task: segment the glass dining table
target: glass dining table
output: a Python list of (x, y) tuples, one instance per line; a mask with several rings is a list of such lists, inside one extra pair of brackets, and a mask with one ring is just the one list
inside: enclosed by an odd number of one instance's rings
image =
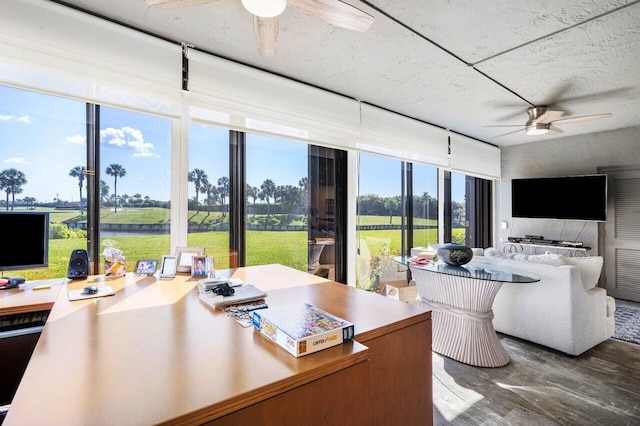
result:
[(419, 305), (432, 310), (432, 351), (467, 364), (484, 367), (500, 367), (509, 363), (510, 357), (500, 342), (492, 324), (493, 316), (492, 306), (496, 295), (504, 283), (532, 284), (541, 280), (537, 276), (500, 267), (489, 267), (485, 264), (476, 264), (472, 261), (462, 266), (455, 266), (440, 262), (420, 264), (415, 259), (408, 256), (397, 256), (395, 261), (408, 267), (417, 287)]

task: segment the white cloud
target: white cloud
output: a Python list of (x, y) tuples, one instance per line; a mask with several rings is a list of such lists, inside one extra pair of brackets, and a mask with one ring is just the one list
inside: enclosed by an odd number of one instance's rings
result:
[(67, 137), (67, 141), (71, 143), (80, 145), (84, 145), (86, 140), (86, 137), (82, 135), (77, 135), (73, 136)]
[(4, 114), (0, 113), (0, 121), (4, 121), (17, 120), (28, 124), (32, 122), (32, 117), (23, 114), (23, 115), (17, 117), (12, 115)]
[(158, 157), (158, 155), (153, 152), (155, 148), (153, 144), (149, 142), (145, 142), (141, 131), (130, 127), (124, 127), (120, 129), (112, 128), (108, 128), (101, 131), (101, 138), (105, 143), (116, 146), (130, 148), (134, 150), (134, 156), (139, 157)]
[(3, 162), (7, 163), (18, 164), (26, 164), (28, 163), (25, 157), (15, 157), (7, 159)]

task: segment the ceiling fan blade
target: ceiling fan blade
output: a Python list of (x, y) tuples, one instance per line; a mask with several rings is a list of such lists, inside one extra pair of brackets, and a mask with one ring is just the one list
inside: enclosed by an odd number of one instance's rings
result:
[(269, 18), (265, 18), (254, 16), (254, 35), (260, 56), (266, 58), (275, 55), (276, 51), (278, 35), (278, 21), (277, 17)]
[(545, 124), (549, 123), (553, 121), (564, 114), (566, 112), (559, 110), (547, 110), (535, 120), (536, 123), (540, 123)]
[(603, 114), (598, 114), (585, 116), (573, 117), (562, 119), (552, 121), (551, 123), (558, 125), (559, 124), (569, 124), (579, 122), (589, 121), (593, 120), (607, 118), (609, 118), (613, 115), (610, 113), (605, 113)]
[(287, 5), (292, 7), (301, 12), (314, 17), (331, 24), (344, 28), (357, 31), (364, 32), (368, 30), (374, 21), (374, 17), (357, 8), (339, 0), (288, 0)]
[(160, 9), (166, 9), (173, 8), (186, 7), (217, 2), (219, 0), (145, 0), (146, 4), (152, 7)]
[(526, 126), (520, 125), (486, 125), (482, 127), (489, 128), (501, 128), (518, 127), (523, 128)]
[(494, 136), (490, 139), (494, 139), (499, 137), (506, 136), (512, 134), (514, 134), (520, 132), (524, 132), (525, 130), (525, 128), (523, 128), (518, 130), (506, 133), (495, 136)]
[(560, 133), (565, 133), (561, 129), (552, 125), (550, 125), (549, 130), (553, 132)]

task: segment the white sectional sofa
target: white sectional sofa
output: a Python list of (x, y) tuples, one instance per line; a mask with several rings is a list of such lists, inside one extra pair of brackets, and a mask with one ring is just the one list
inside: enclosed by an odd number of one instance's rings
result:
[(608, 296), (605, 289), (596, 287), (602, 270), (603, 260), (601, 256), (583, 257), (567, 257), (555, 254), (531, 255), (518, 254), (504, 255), (498, 249), (488, 248), (482, 254), (476, 250), (472, 261), (474, 265), (486, 264), (486, 267), (505, 267), (513, 270), (537, 275), (541, 278), (540, 282), (527, 284), (505, 283), (496, 295), (493, 306), (494, 317), (493, 324), (496, 331), (543, 345), (571, 355), (579, 355), (614, 335), (614, 322), (615, 300)]

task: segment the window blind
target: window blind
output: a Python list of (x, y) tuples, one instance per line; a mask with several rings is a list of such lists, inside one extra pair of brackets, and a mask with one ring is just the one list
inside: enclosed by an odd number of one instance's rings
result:
[(207, 116), (209, 120), (241, 130), (252, 131), (296, 139), (342, 149), (355, 149), (354, 136), (358, 127), (358, 103), (352, 99), (214, 56), (198, 51), (189, 51), (189, 94), (192, 116), (200, 118)]
[(501, 152), (498, 147), (475, 140), (467, 137), (452, 133), (450, 136), (450, 166), (451, 170), (487, 179), (500, 178), (501, 174)]
[(2, 63), (0, 70), (0, 82), (4, 84), (111, 106), (124, 107), (142, 111), (175, 116), (180, 114), (182, 50), (179, 46), (56, 3), (31, 0), (2, 0), (2, 12), (0, 16), (0, 48)]
[(380, 155), (440, 167), (449, 167), (463, 173), (492, 178), (500, 177), (500, 149), (459, 135), (451, 135), (451, 152), (449, 156), (446, 130), (350, 98), (192, 49), (189, 53), (189, 91), (182, 91), (182, 50), (180, 46), (56, 3), (33, 0), (2, 0), (2, 12), (0, 16), (0, 84), (4, 84), (111, 106), (121, 107), (190, 120), (202, 120), (238, 130), (274, 135), (334, 148)]
[(359, 151), (369, 153), (377, 154), (402, 160), (442, 167), (448, 166), (448, 148), (447, 131), (443, 129), (369, 105), (362, 104), (362, 136), (356, 145)]

